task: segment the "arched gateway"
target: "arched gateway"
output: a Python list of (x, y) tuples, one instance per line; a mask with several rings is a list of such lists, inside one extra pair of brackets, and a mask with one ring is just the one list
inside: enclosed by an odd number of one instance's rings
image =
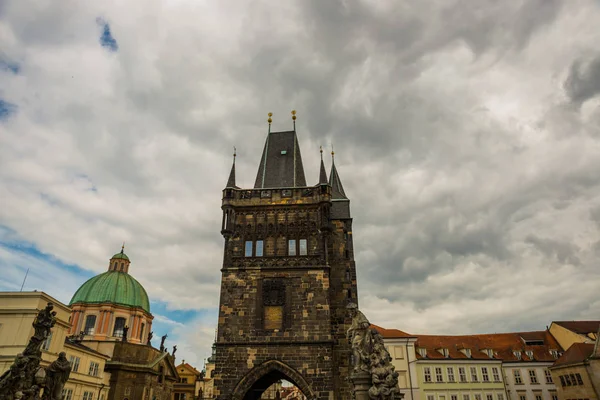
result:
[(253, 369), (245, 376), (240, 381), (235, 388), (231, 400), (258, 400), (264, 391), (270, 387), (274, 383), (280, 380), (286, 380), (294, 384), (310, 400), (314, 400), (316, 398), (309, 385), (300, 374), (289, 366), (277, 360), (270, 360)]
[(357, 302), (355, 262), (353, 258), (352, 227), (349, 204), (333, 161), (329, 181), (321, 156), (320, 173), (317, 185), (307, 186), (296, 132), (294, 115), (294, 131), (270, 132), (270, 127), (253, 189), (242, 189), (235, 184), (235, 160), (222, 198), (224, 248), (214, 382), (217, 399), (224, 400), (253, 399), (277, 379), (285, 379), (294, 383), (311, 400), (351, 398), (348, 376), (350, 367), (350, 350), (345, 334), (351, 322), (345, 306), (350, 302)]

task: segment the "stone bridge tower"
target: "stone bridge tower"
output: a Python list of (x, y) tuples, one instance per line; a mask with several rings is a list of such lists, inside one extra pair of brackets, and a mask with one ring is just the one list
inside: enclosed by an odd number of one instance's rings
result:
[(224, 248), (214, 382), (217, 399), (259, 399), (263, 391), (282, 378), (294, 383), (309, 399), (350, 399), (349, 375), (350, 349), (344, 334), (351, 321), (345, 307), (350, 302), (357, 303), (356, 275), (352, 241), (352, 221), (347, 197), (332, 159), (332, 167), (328, 181), (322, 156), (318, 184), (307, 186), (295, 126), (296, 112), (292, 112), (294, 131), (270, 132), (271, 119), (269, 114), (269, 130), (253, 188), (245, 189), (235, 186), (235, 160), (222, 198)]

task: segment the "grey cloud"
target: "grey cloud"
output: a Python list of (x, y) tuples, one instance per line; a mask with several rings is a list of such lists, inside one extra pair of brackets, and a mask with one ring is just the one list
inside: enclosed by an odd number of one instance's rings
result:
[(600, 93), (600, 54), (596, 54), (593, 58), (586, 60), (579, 59), (573, 62), (568, 75), (564, 83), (564, 87), (567, 94), (573, 103), (580, 104), (594, 97)]

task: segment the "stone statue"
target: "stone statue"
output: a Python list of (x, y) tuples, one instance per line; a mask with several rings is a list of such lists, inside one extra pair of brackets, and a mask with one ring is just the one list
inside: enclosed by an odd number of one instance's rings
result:
[(353, 394), (357, 400), (365, 399), (376, 400), (387, 400), (400, 399), (404, 396), (400, 392), (398, 385), (398, 374), (391, 362), (392, 358), (385, 347), (382, 335), (376, 329), (371, 329), (369, 321), (353, 302), (347, 306), (353, 322), (347, 332), (347, 336), (351, 343), (353, 354), (353, 374), (351, 378), (354, 385)]
[(370, 341), (369, 328), (370, 324), (368, 320), (360, 310), (359, 312), (357, 305), (353, 303), (349, 303), (347, 307), (352, 318), (352, 323), (350, 327), (347, 331), (347, 337), (350, 341), (353, 354), (353, 360), (354, 372), (365, 371), (369, 371), (369, 365)]
[(122, 342), (127, 342), (127, 339), (129, 327), (128, 326), (124, 326), (123, 331), (122, 338)]
[[(41, 387), (46, 383), (45, 398), (52, 400), (60, 400), (62, 393), (62, 388), (70, 372), (70, 364), (62, 352), (58, 359), (50, 365), (47, 372), (40, 366), (41, 356), (41, 346), (50, 334), (53, 327), (56, 323), (56, 314), (52, 303), (47, 303), (46, 307), (39, 311), (32, 324), (34, 332), (23, 352), (17, 355), (13, 363), (5, 373), (0, 376), (0, 400), (39, 400)], [(68, 367), (68, 372), (63, 368)]]
[(162, 352), (165, 351), (165, 348), (164, 344), (166, 340), (166, 338), (169, 336), (166, 334), (161, 337), (160, 351)]
[(153, 337), (153, 331), (150, 331), (148, 334), (147, 340), (147, 344), (151, 346), (151, 341)]
[(71, 364), (66, 358), (66, 352), (60, 352), (57, 360), (50, 364), (46, 371), (46, 384), (42, 400), (62, 400), (62, 391), (65, 383), (68, 379), (71, 371)]
[(174, 357), (177, 350), (177, 345), (174, 345), (173, 348), (172, 352), (172, 356)]

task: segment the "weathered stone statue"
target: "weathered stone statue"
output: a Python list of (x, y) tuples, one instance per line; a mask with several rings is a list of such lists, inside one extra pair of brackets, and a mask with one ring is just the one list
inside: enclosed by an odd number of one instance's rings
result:
[(347, 336), (352, 345), (354, 370), (350, 379), (354, 386), (353, 394), (356, 400), (387, 400), (400, 399), (404, 396), (400, 392), (398, 385), (398, 374), (391, 362), (391, 357), (384, 345), (383, 337), (375, 329), (371, 329), (369, 321), (358, 309), (356, 304), (350, 303), (347, 307), (353, 322), (347, 332)]
[(164, 344), (166, 340), (166, 338), (169, 336), (166, 334), (161, 337), (160, 351), (162, 352), (165, 351), (165, 348)]
[(124, 325), (123, 332), (121, 340), (123, 342), (127, 342), (127, 339), (129, 327)]
[(353, 354), (353, 360), (354, 372), (365, 371), (369, 371), (369, 357), (370, 351), (369, 330), (370, 323), (361, 311), (359, 311), (357, 305), (351, 302), (347, 307), (352, 318), (352, 323), (350, 327), (347, 331), (347, 337), (350, 341)]
[[(63, 352), (56, 361), (49, 366), (48, 371), (39, 366), (41, 359), (41, 346), (48, 337), (56, 321), (56, 313), (53, 309), (53, 303), (48, 303), (44, 309), (39, 311), (32, 325), (34, 329), (34, 334), (30, 339), (24, 351), (17, 355), (14, 362), (0, 378), (0, 400), (40, 400), (40, 392), (45, 382), (47, 386), (44, 397), (53, 400), (60, 400), (64, 383), (68, 378), (70, 371), (70, 365)], [(68, 367), (68, 372), (64, 370), (65, 362)]]
[(147, 344), (151, 346), (151, 341), (153, 337), (153, 331), (150, 331), (148, 334), (147, 340)]
[(174, 357), (177, 350), (177, 345), (174, 345), (172, 351), (172, 356)]
[(46, 383), (42, 400), (62, 400), (62, 391), (65, 383), (68, 379), (71, 371), (71, 364), (66, 358), (66, 352), (61, 352), (58, 357), (46, 370)]

